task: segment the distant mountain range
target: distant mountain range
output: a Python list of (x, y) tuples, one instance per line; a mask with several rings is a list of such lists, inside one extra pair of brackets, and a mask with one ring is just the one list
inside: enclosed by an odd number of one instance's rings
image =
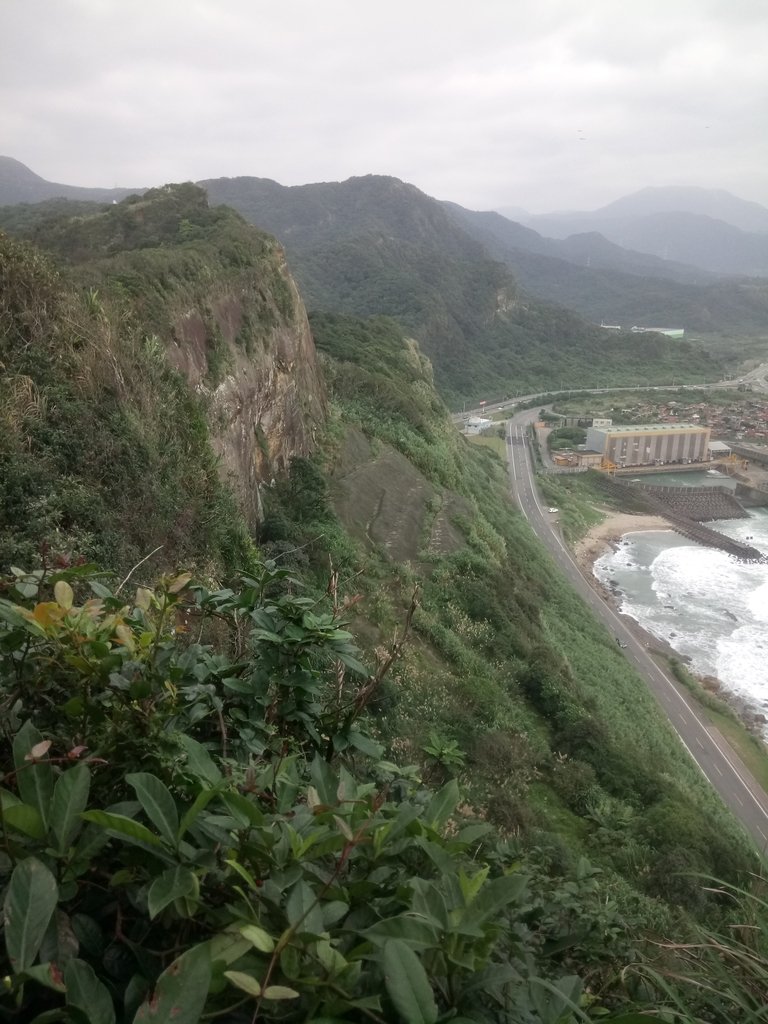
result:
[[(388, 315), (398, 321), (431, 358), (438, 387), (454, 407), (549, 386), (554, 379), (569, 386), (610, 384), (620, 381), (665, 381), (684, 374), (690, 379), (712, 378), (720, 370), (704, 350), (686, 342), (671, 344), (657, 335), (619, 337), (605, 332), (568, 309), (546, 303), (521, 290), (509, 268), (461, 226), (443, 204), (395, 178), (371, 175), (342, 182), (289, 187), (260, 178), (216, 179), (202, 183), (212, 204), (226, 204), (281, 240), (306, 302), (310, 309), (362, 316)], [(89, 261), (92, 251), (120, 251), (134, 236), (142, 248), (166, 247), (171, 243), (165, 236), (141, 233), (142, 203), (137, 196), (114, 207), (115, 217), (103, 216), (114, 208), (63, 199), (0, 208), (0, 225), (67, 260)], [(183, 246), (190, 229), (183, 221), (173, 242)], [(642, 282), (642, 278), (626, 275), (630, 281)]]
[[(555, 336), (550, 320), (559, 320), (558, 330), (571, 333), (575, 347), (594, 345), (590, 327), (562, 310), (542, 314), (536, 300), (559, 304), (596, 323), (662, 324), (723, 337), (722, 349), (738, 350), (740, 337), (765, 337), (768, 327), (768, 280), (723, 277), (701, 268), (621, 246), (594, 230), (582, 230), (565, 238), (551, 238), (493, 212), (472, 212), (452, 203), (442, 203), (395, 178), (371, 175), (340, 182), (286, 187), (270, 179), (252, 177), (220, 178), (201, 182), (213, 204), (227, 204), (282, 242), (310, 307), (363, 315), (387, 312), (415, 333), (434, 360), (443, 386), (455, 396), (490, 387), (494, 380), (532, 378), (545, 372), (545, 337)], [(92, 190), (49, 184), (16, 161), (0, 158), (0, 203), (20, 203), (36, 189), (50, 196), (57, 188), (80, 202), (95, 193), (101, 202), (119, 199), (127, 190)], [(39, 208), (16, 205), (0, 210), (0, 227), (35, 238), (32, 221), (65, 216), (67, 203), (50, 199)], [(609, 221), (611, 208), (623, 217), (633, 206), (641, 210), (640, 220), (663, 216), (652, 210), (652, 200), (671, 202), (665, 190), (647, 190), (603, 209), (602, 216)], [(511, 331), (527, 352), (504, 369), (503, 360)], [(564, 352), (559, 356), (564, 374), (577, 367), (575, 353)], [(728, 196), (730, 216), (738, 218), (741, 201)], [(713, 221), (742, 239), (747, 235), (735, 226)], [(701, 213), (685, 213), (697, 225), (709, 219)], [(763, 208), (745, 202), (751, 216)], [(701, 190), (690, 190), (702, 206)], [(82, 212), (70, 204), (69, 216)]]
[[(246, 177), (203, 180), (212, 202), (230, 204), (251, 222), (276, 235), (284, 245), (310, 302), (359, 313), (359, 288), (353, 286), (367, 260), (356, 265), (351, 254), (359, 249), (362, 237), (374, 240), (379, 257), (401, 244), (425, 246), (436, 251), (435, 265), (449, 257), (477, 262), (490, 256), (504, 263), (527, 294), (569, 308), (598, 324), (603, 320), (625, 326), (662, 323), (704, 333), (765, 335), (768, 328), (768, 281), (721, 278), (709, 272), (621, 248), (595, 233), (576, 235), (564, 240), (549, 239), (494, 212), (476, 213), (451, 203), (441, 203), (397, 179), (371, 175), (342, 182), (286, 187), (268, 179)], [(351, 260), (347, 289), (330, 266), (331, 257), (337, 266)], [(334, 282), (329, 292), (325, 282), (332, 276)]]
[[(505, 250), (514, 249), (555, 257), (575, 264), (703, 285), (717, 275), (768, 276), (768, 208), (723, 191), (689, 187), (646, 188), (591, 212), (572, 212), (531, 215), (517, 207), (479, 213), (448, 203), (454, 217), (492, 249), (500, 239)], [(58, 197), (74, 200), (104, 202), (116, 201), (145, 188), (88, 188), (49, 182), (13, 158), (0, 156), (0, 205), (30, 204)], [(276, 196), (281, 187), (273, 181)], [(215, 179), (221, 182), (246, 179)]]
[(768, 276), (768, 208), (757, 203), (743, 200), (725, 191), (688, 187), (646, 188), (592, 212), (565, 212), (523, 217), (523, 224), (551, 238), (563, 239), (576, 233), (597, 232), (622, 247), (654, 255), (663, 259), (690, 264), (718, 274)]

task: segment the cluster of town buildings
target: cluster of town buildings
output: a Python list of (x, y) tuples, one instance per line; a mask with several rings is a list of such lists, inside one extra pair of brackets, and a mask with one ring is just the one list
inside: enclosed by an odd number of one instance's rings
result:
[(748, 397), (741, 394), (726, 406), (718, 403), (704, 401), (694, 404), (683, 404), (673, 401), (660, 405), (648, 402), (642, 402), (621, 410), (622, 419), (640, 423), (651, 419), (668, 424), (673, 424), (683, 419), (699, 425), (708, 426), (714, 435), (723, 440), (765, 442), (768, 438), (768, 396), (755, 394)]
[(733, 444), (741, 452), (740, 442), (765, 443), (768, 439), (768, 396), (741, 396), (727, 405), (705, 401), (694, 404), (671, 401), (666, 403), (640, 402), (619, 412), (624, 423), (614, 425), (611, 419), (570, 416), (561, 417), (562, 425), (586, 427), (585, 443), (575, 451), (552, 454), (554, 461), (563, 466), (593, 466), (616, 469), (647, 466), (685, 465), (726, 458), (731, 454)]
[[(586, 428), (586, 442), (574, 450), (552, 453), (555, 463), (563, 466), (617, 469), (648, 466), (680, 466), (727, 458), (731, 451), (731, 443), (768, 441), (768, 396), (749, 396), (741, 396), (732, 404), (726, 405), (704, 401), (694, 404), (671, 401), (663, 404), (640, 402), (619, 411), (621, 419), (634, 421), (615, 424), (609, 417), (560, 416), (560, 425)], [(478, 434), (495, 425), (492, 420), (481, 417), (471, 417), (465, 422), (464, 433)]]

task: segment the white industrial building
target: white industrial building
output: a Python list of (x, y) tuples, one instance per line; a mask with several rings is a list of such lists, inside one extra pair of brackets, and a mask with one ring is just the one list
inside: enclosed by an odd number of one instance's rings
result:
[(474, 435), (479, 434), (484, 430), (494, 425), (491, 419), (473, 416), (468, 418), (464, 427), (463, 432), (468, 435)]
[(684, 464), (709, 461), (710, 428), (691, 424), (647, 424), (642, 425), (625, 425), (600, 428), (593, 426), (587, 429), (586, 450), (601, 454), (605, 460), (620, 468), (647, 465)]

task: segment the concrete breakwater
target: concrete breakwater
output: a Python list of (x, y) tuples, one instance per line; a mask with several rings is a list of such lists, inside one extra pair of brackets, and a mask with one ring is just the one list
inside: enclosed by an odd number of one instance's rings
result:
[(722, 550), (744, 562), (765, 562), (766, 558), (761, 551), (751, 545), (735, 540), (705, 526), (701, 520), (747, 518), (748, 514), (729, 489), (716, 487), (700, 488), (640, 486), (614, 478), (609, 486), (618, 494), (631, 494), (635, 505), (638, 497), (647, 509), (663, 517), (675, 531), (703, 546)]
[(726, 519), (748, 518), (748, 514), (731, 489), (723, 487), (696, 487), (655, 485), (639, 483), (631, 486), (659, 500), (671, 511), (697, 522), (701, 522)]

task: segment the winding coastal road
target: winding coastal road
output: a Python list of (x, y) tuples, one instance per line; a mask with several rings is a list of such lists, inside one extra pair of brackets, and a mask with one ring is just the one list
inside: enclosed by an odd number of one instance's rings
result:
[(682, 685), (657, 664), (646, 648), (611, 605), (584, 576), (561, 538), (553, 517), (541, 503), (535, 482), (527, 428), (538, 413), (526, 409), (509, 419), (507, 427), (507, 449), (511, 490), (523, 514), (540, 541), (545, 545), (565, 576), (594, 613), (625, 646), (624, 653), (646, 682), (691, 757), (727, 806), (740, 821), (763, 855), (768, 855), (768, 796), (746, 767), (732, 747), (708, 718), (704, 709), (694, 706)]

